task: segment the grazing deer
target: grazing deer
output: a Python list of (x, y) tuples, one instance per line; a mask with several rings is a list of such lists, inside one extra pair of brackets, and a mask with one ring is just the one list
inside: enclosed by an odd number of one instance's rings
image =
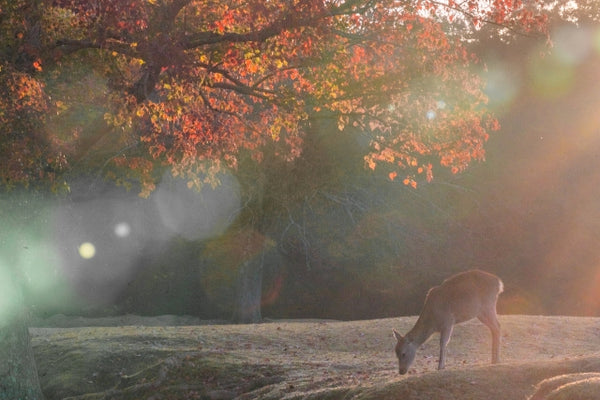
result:
[(492, 363), (499, 363), (500, 337), (500, 325), (497, 319), (496, 304), (499, 295), (503, 290), (503, 283), (497, 276), (480, 270), (469, 270), (455, 275), (445, 280), (441, 285), (431, 288), (427, 294), (422, 311), (414, 327), (404, 336), (394, 330), (394, 335), (397, 340), (395, 351), (399, 361), (399, 374), (405, 374), (414, 360), (417, 349), (436, 332), (440, 332), (440, 352), (438, 369), (443, 369), (445, 365), (446, 347), (450, 339), (455, 324), (477, 318), (490, 328), (492, 336)]

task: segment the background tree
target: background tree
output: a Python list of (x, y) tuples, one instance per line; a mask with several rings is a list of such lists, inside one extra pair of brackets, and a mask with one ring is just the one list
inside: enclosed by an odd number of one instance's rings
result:
[[(368, 133), (369, 147), (363, 160), (370, 169), (384, 163), (391, 178), (413, 187), (421, 180), (429, 181), (440, 168), (457, 173), (484, 157), (484, 143), (498, 122), (486, 111), (481, 79), (469, 68), (476, 61), (461, 42), (461, 30), (471, 31), (486, 22), (524, 31), (542, 30), (545, 21), (533, 4), (510, 1), (495, 1), (492, 8), (479, 2), (391, 1), (348, 0), (338, 1), (305, 0), (276, 2), (253, 1), (131, 0), (106, 0), (92, 3), (81, 0), (5, 0), (0, 2), (2, 100), (0, 104), (2, 179), (4, 186), (48, 184), (56, 191), (80, 170), (97, 171), (124, 184), (141, 183), (141, 195), (148, 195), (165, 169), (188, 180), (191, 187), (218, 183), (218, 172), (225, 168), (241, 171), (240, 176), (250, 169), (241, 154), (257, 162), (271, 155), (289, 161), (299, 157), (314, 124), (313, 116), (320, 115), (332, 119), (342, 133), (347, 126), (359, 127)], [(248, 190), (248, 214), (241, 214), (239, 235), (232, 241), (241, 254), (240, 288), (261, 273), (260, 262), (269, 243), (263, 191), (254, 186)], [(256, 310), (256, 296), (241, 303), (236, 315), (240, 321), (252, 321), (261, 314), (245, 314), (244, 310)], [(258, 188), (269, 188), (258, 168)]]

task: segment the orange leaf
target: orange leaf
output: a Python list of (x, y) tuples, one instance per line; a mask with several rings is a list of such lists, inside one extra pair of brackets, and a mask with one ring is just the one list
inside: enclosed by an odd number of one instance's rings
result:
[(41, 59), (37, 58), (33, 63), (33, 66), (35, 70), (39, 72), (43, 70), (42, 69)]

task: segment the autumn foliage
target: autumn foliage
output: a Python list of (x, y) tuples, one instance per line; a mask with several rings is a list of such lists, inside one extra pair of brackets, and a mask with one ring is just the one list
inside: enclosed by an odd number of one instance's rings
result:
[(143, 183), (146, 193), (152, 189), (156, 171), (166, 167), (198, 186), (224, 167), (236, 168), (240, 150), (247, 149), (260, 161), (262, 145), (274, 141), (281, 157), (292, 160), (301, 154), (304, 130), (315, 116), (335, 119), (340, 132), (349, 127), (361, 128), (370, 139), (370, 150), (364, 156), (369, 169), (385, 163), (391, 179), (398, 177), (413, 187), (418, 180), (431, 180), (438, 167), (460, 172), (475, 160), (482, 160), (488, 134), (498, 127), (495, 119), (485, 110), (483, 83), (471, 68), (477, 61), (466, 49), (463, 42), (478, 26), (489, 23), (524, 32), (543, 32), (545, 21), (534, 2), (503, 0), (488, 1), (308, 0), (280, 1), (248, 0), (0, 0), (0, 112), (2, 181), (5, 185), (26, 184), (35, 181), (54, 181), (78, 164), (103, 169), (109, 174), (123, 170)]

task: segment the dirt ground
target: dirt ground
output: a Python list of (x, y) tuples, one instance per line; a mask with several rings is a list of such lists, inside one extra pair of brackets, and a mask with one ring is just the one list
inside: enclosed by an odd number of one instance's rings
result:
[(35, 322), (36, 327), (30, 328), (40, 379), (47, 399), (199, 399), (217, 400), (282, 399), (525, 399), (533, 393), (535, 384), (546, 378), (572, 372), (600, 372), (600, 318), (527, 316), (500, 316), (502, 330), (501, 364), (491, 366), (491, 338), (488, 329), (476, 320), (456, 326), (449, 346), (445, 371), (436, 371), (439, 348), (437, 334), (420, 349), (409, 374), (400, 377), (397, 372), (392, 327), (404, 333), (414, 324), (416, 317), (347, 322), (329, 321), (275, 321), (252, 325), (204, 324), (192, 318), (168, 316), (149, 318), (133, 316), (99, 319), (56, 317)]

